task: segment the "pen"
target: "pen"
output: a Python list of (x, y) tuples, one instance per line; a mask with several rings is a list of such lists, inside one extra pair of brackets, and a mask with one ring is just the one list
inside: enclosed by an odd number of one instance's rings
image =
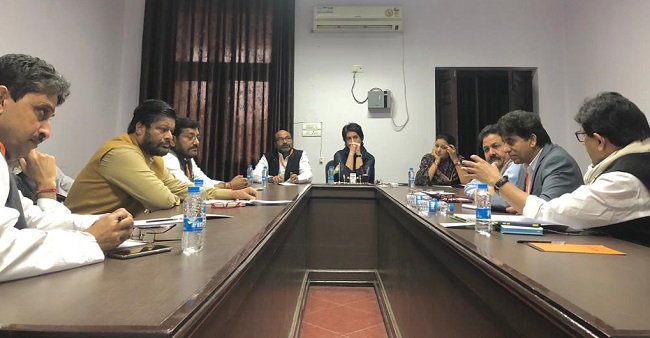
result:
[(507, 221), (501, 221), (500, 220), (499, 225), (514, 226), (534, 227), (541, 227), (541, 224), (539, 223), (522, 222), (512, 221), (513, 222)]
[(454, 215), (450, 215), (449, 218), (453, 220), (466, 223), (470, 223), (474, 221), (470, 220)]
[(565, 241), (549, 241), (531, 240), (517, 240), (517, 243), (525, 243), (523, 244), (530, 243), (546, 243), (561, 244), (565, 244)]
[(159, 218), (161, 219), (156, 219), (144, 220), (145, 223), (154, 223), (161, 222), (172, 221), (176, 221), (179, 219), (173, 218)]

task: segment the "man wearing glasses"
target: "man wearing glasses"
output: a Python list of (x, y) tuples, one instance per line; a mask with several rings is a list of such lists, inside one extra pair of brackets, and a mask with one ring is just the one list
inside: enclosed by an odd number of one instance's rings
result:
[[(650, 172), (650, 127), (646, 117), (636, 105), (618, 93), (606, 92), (585, 101), (574, 119), (582, 128), (574, 134), (583, 145), (592, 162), (584, 178), (584, 184), (571, 193), (548, 201), (532, 196), (521, 196), (512, 186), (504, 185), (501, 189), (501, 195), (514, 207), (526, 217), (546, 220), (567, 225), (575, 229), (590, 229), (626, 240), (650, 246)], [(481, 164), (466, 163), (472, 175), (488, 182), (494, 182), (500, 178)]]
[[(536, 196), (547, 201), (573, 191), (582, 184), (581, 172), (575, 160), (561, 147), (551, 143), (550, 137), (544, 128), (538, 115), (534, 113), (519, 110), (508, 113), (500, 118), (498, 122), (499, 131), (506, 144), (506, 151), (513, 162), (524, 166), (524, 190), (519, 189), (513, 182), (508, 183), (508, 178), (500, 173), (498, 169), (474, 154), (471, 158), (476, 162), (464, 161), (465, 169), (469, 169), (470, 177), (475, 178), (492, 186), (500, 195), (503, 187), (515, 190), (518, 199), (523, 200), (530, 195)], [(513, 205), (506, 197), (507, 204)]]
[(289, 182), (292, 183), (309, 183), (312, 179), (312, 172), (307, 155), (304, 151), (293, 148), (293, 140), (291, 134), (285, 130), (280, 130), (275, 135), (274, 150), (264, 153), (253, 171), (253, 182), (261, 182), (263, 167), (268, 166), (269, 183), (275, 183)]
[(189, 183), (193, 183), (195, 179), (202, 179), (205, 187), (215, 187), (239, 190), (247, 187), (250, 185), (247, 179), (240, 175), (235, 176), (230, 182), (225, 182), (211, 179), (198, 167), (194, 159), (198, 156), (198, 146), (200, 142), (199, 125), (198, 121), (182, 117), (176, 120), (176, 125), (168, 154), (163, 156), (163, 160), (167, 169), (179, 180)]

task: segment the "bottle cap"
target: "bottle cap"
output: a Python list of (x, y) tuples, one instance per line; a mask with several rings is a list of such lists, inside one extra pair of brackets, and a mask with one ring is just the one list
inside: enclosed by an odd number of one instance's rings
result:
[(196, 193), (200, 192), (200, 187), (198, 186), (189, 186), (188, 188), (188, 192), (191, 193)]
[(198, 178), (194, 180), (194, 184), (197, 186), (202, 186), (204, 183), (203, 179), (199, 178)]
[(249, 163), (248, 168), (252, 168), (252, 164), (250, 164)]
[(409, 167), (409, 170), (413, 170), (413, 167)]
[(486, 183), (479, 183), (478, 185), (478, 189), (486, 189), (488, 188)]
[(454, 210), (454, 204), (449, 204), (448, 208), (450, 212), (453, 212)]
[(264, 166), (263, 169), (268, 169), (268, 167), (266, 166)]

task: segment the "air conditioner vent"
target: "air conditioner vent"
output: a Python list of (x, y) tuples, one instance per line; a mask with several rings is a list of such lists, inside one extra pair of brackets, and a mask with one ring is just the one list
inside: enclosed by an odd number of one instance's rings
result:
[(313, 32), (398, 32), (402, 31), (402, 10), (401, 6), (358, 6), (336, 5), (320, 5), (314, 7), (313, 18)]

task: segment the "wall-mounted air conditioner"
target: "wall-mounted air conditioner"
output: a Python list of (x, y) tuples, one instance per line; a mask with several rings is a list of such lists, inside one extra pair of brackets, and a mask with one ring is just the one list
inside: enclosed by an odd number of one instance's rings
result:
[(398, 32), (402, 31), (402, 10), (401, 6), (359, 6), (337, 5), (319, 5), (314, 7), (312, 32)]

